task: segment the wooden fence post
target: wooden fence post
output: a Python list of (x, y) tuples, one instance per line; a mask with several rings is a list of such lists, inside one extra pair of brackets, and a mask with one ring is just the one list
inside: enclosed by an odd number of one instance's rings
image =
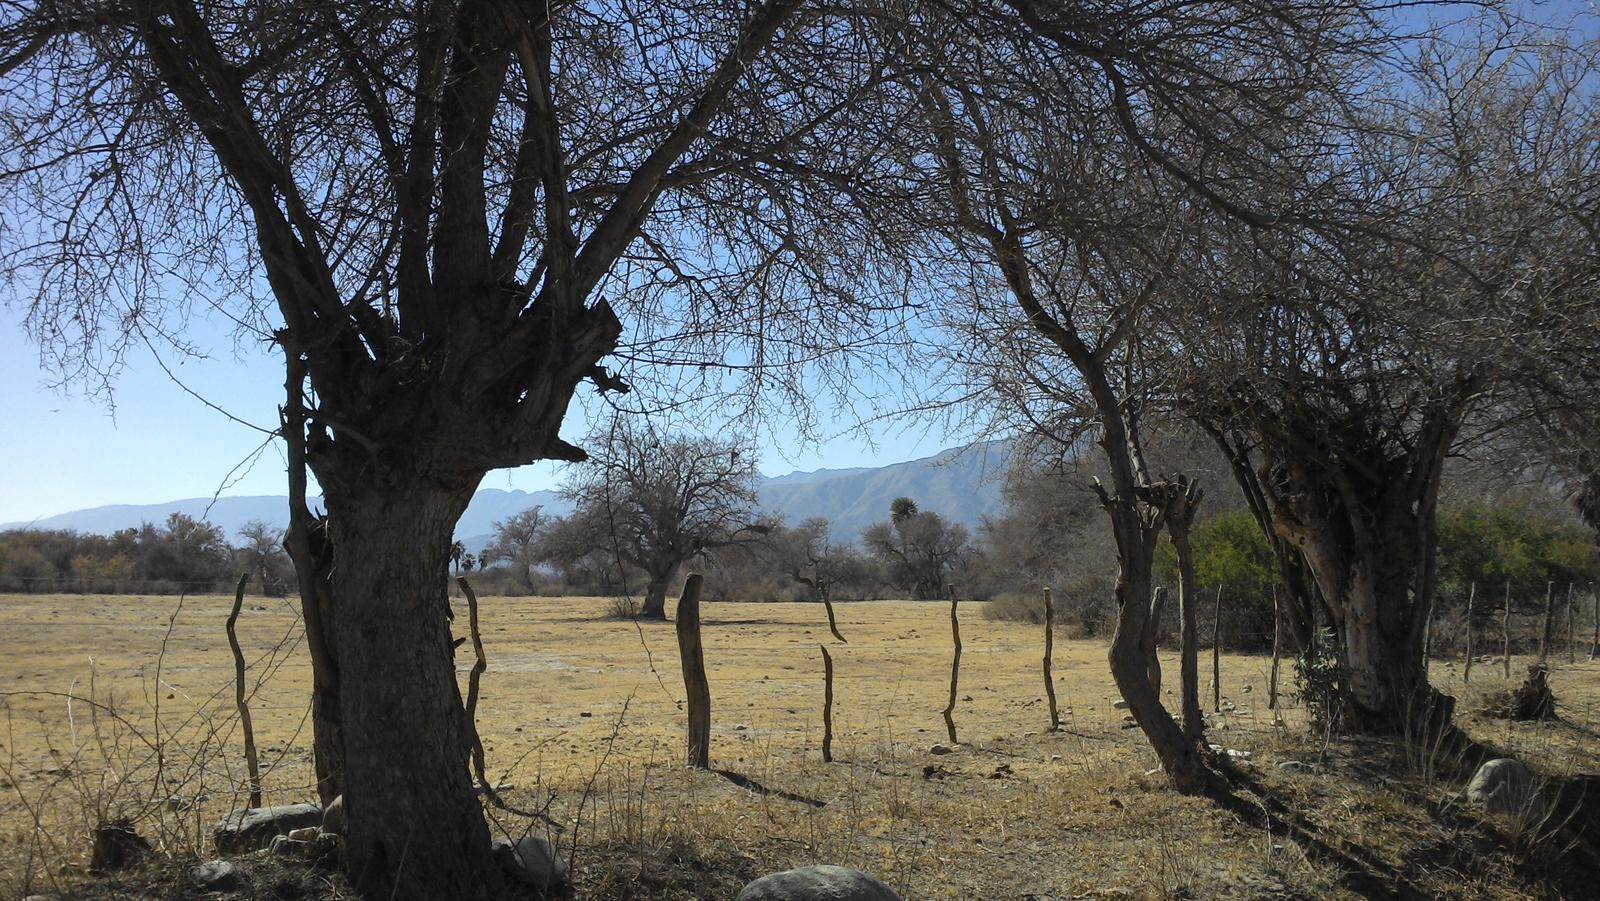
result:
[(1053, 683), (1052, 667), (1054, 614), (1051, 587), (1043, 588), (1045, 630), (1043, 664), (1043, 674), (1049, 707), (1050, 721), (1050, 732), (1060, 731), (1060, 723), (1056, 694)]
[(1503, 640), (1502, 662), (1504, 679), (1511, 679), (1510, 623), (1511, 603), (1511, 582), (1509, 577), (1506, 582), (1504, 607), (1502, 620)]
[(948, 701), (943, 713), (949, 739), (952, 744), (958, 743), (956, 728), (953, 719), (953, 711), (956, 705), (958, 689), (959, 670), (962, 648), (958, 617), (958, 601), (954, 585), (949, 585), (948, 592), (951, 603), (950, 615), (954, 648)]
[(1220, 713), (1220, 634), (1221, 602), (1223, 594), (1223, 586), (1219, 584), (1214, 609), (1214, 618), (1212, 640), (1213, 684), (1213, 701), (1214, 713)]
[(1553, 579), (1547, 582), (1547, 589), (1542, 628), (1538, 652), (1537, 665), (1546, 669), (1549, 645), (1552, 639), (1553, 615)]
[(685, 582), (677, 608), (675, 625), (686, 691), (688, 710), (687, 745), (687, 761), (690, 768), (709, 769), (710, 714), (711, 698), (706, 674), (700, 626), (699, 603), (703, 579), (700, 573), (690, 573)]
[(832, 710), (834, 695), (833, 689), (834, 671), (833, 663), (827, 647), (819, 644), (822, 654), (825, 667), (825, 690), (823, 718), (822, 758), (825, 763), (832, 762), (833, 758), (831, 750), (832, 738)]
[(225, 628), (235, 664), (236, 686), (236, 703), (240, 716), (248, 778), (249, 806), (256, 809), (262, 805), (262, 796), (258, 755), (246, 693), (246, 664), (236, 633), (236, 623), (241, 611), (245, 588), (250, 574), (246, 572), (241, 574), (237, 586), (235, 600), (230, 614), (226, 621)]
[(1590, 583), (1591, 597), (1593, 609), (1593, 635), (1590, 652), (1588, 656), (1591, 661), (1600, 658), (1600, 593), (1596, 592), (1594, 583)]
[(1474, 581), (1470, 586), (1466, 609), (1466, 656), (1463, 677), (1464, 683), (1469, 683), (1473, 663), (1474, 649), (1473, 609), (1474, 605), (1476, 585)]
[(1566, 641), (1568, 664), (1575, 663), (1575, 653), (1573, 629), (1574, 624), (1573, 583), (1569, 582), (1569, 587), (1566, 600)]
[(1274, 626), (1272, 656), (1269, 680), (1268, 708), (1275, 710), (1277, 706), (1279, 677), (1281, 653), (1281, 622), (1280, 603), (1276, 585), (1272, 585), (1272, 592), (1274, 619)]

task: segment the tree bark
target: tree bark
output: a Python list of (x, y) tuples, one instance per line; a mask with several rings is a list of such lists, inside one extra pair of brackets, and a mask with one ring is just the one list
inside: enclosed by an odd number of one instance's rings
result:
[(448, 565), (453, 529), (476, 488), (476, 479), (441, 486), (439, 478), (388, 470), (392, 478), (322, 478), (328, 510), (329, 536), (338, 556), (331, 587), (341, 601), (337, 648), (340, 670), (345, 761), (346, 853), (349, 874), (364, 896), (409, 899), (478, 896), (499, 884), (489, 851), (490, 836), (467, 770), (470, 740), (460, 699), (448, 622)]

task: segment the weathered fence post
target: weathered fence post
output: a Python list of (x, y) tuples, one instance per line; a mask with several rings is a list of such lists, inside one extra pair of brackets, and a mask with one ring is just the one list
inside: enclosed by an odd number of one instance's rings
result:
[(958, 617), (958, 601), (954, 585), (949, 585), (948, 592), (951, 603), (950, 616), (953, 640), (953, 657), (948, 701), (943, 713), (949, 739), (952, 744), (957, 743), (957, 733), (953, 718), (953, 711), (956, 705), (958, 689), (959, 671), (962, 648)]
[(465, 576), (459, 576), (456, 581), (467, 601), (469, 616), (469, 633), (475, 656), (474, 663), (468, 678), (468, 691), (464, 706), (472, 744), (471, 755), (474, 772), (485, 793), (493, 798), (496, 792), (487, 779), (484, 747), (476, 725), (476, 708), (480, 693), (481, 677), (488, 667), (481, 637), (477, 596)]
[(1502, 658), (1504, 679), (1511, 679), (1510, 623), (1511, 603), (1511, 582), (1509, 577), (1506, 582), (1504, 607), (1502, 620), (1503, 640), (1503, 649)]
[(1273, 710), (1277, 708), (1279, 675), (1281, 655), (1281, 622), (1280, 601), (1276, 585), (1272, 585), (1272, 594), (1274, 617), (1274, 626), (1272, 656), (1269, 680), (1268, 708)]
[(1569, 586), (1566, 601), (1566, 637), (1567, 655), (1569, 664), (1575, 663), (1575, 653), (1573, 629), (1574, 622), (1573, 583), (1569, 582)]
[(1547, 582), (1547, 590), (1544, 610), (1543, 623), (1538, 650), (1537, 665), (1542, 668), (1547, 668), (1548, 649), (1552, 639), (1553, 617), (1553, 579)]
[(1060, 725), (1056, 694), (1053, 683), (1052, 665), (1054, 613), (1051, 588), (1045, 586), (1043, 590), (1044, 606), (1044, 621), (1045, 631), (1044, 640), (1043, 673), (1049, 708), (1051, 732), (1059, 731)]
[(1593, 610), (1593, 635), (1590, 652), (1588, 656), (1591, 661), (1600, 658), (1600, 593), (1596, 592), (1594, 584), (1590, 583), (1590, 587)]
[(1214, 713), (1221, 713), (1220, 702), (1221, 698), (1220, 687), (1220, 634), (1221, 602), (1223, 594), (1223, 586), (1219, 584), (1214, 609), (1214, 616), (1212, 642), (1213, 681), (1212, 679)]
[(832, 710), (834, 695), (833, 689), (834, 669), (830, 654), (826, 646), (818, 644), (822, 653), (825, 669), (825, 691), (823, 717), (822, 758), (825, 763), (832, 762), (833, 758), (831, 750), (832, 738)]
[(236, 633), (236, 624), (241, 611), (245, 588), (250, 574), (246, 572), (241, 574), (237, 586), (235, 600), (225, 626), (227, 636), (234, 660), (236, 680), (236, 703), (240, 716), (248, 778), (249, 806), (256, 809), (262, 805), (262, 796), (258, 755), (246, 693), (246, 664)]
[(1473, 663), (1474, 649), (1473, 611), (1476, 585), (1472, 582), (1469, 589), (1469, 596), (1466, 606), (1466, 656), (1463, 677), (1464, 684), (1469, 682)]
[(687, 749), (687, 761), (690, 768), (709, 769), (710, 714), (711, 699), (705, 668), (700, 626), (699, 603), (703, 580), (700, 573), (690, 573), (685, 582), (677, 608), (675, 627), (679, 648), (688, 706)]
[(1424, 624), (1424, 635), (1423, 652), (1424, 674), (1428, 673), (1431, 667), (1432, 647), (1432, 627), (1434, 619), (1436, 604), (1430, 604)]

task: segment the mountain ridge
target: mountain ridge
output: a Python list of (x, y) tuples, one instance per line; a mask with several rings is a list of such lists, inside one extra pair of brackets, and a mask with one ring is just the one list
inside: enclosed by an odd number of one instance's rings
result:
[[(853, 541), (868, 524), (887, 518), (889, 503), (897, 497), (911, 497), (919, 507), (975, 529), (983, 517), (1001, 512), (1000, 480), (1010, 459), (1008, 442), (991, 441), (945, 450), (923, 458), (883, 466), (799, 471), (760, 479), (758, 494), (761, 510), (783, 516), (790, 525), (818, 516), (831, 520), (835, 542)], [(287, 498), (279, 494), (189, 498), (150, 504), (116, 504), (80, 509), (24, 522), (0, 523), (0, 531), (33, 528), (108, 534), (146, 522), (161, 523), (174, 512), (206, 520), (222, 529), (229, 541), (235, 540), (240, 527), (254, 519), (281, 529), (287, 523)], [(493, 538), (493, 524), (535, 505), (554, 515), (566, 515), (572, 504), (556, 491), (487, 488), (477, 491), (457, 527), (456, 536), (475, 554)], [(309, 503), (316, 509), (321, 499), (312, 498)]]

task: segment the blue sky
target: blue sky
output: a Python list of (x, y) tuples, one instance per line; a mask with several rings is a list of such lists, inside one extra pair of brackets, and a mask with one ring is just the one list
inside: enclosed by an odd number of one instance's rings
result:
[[(38, 347), (24, 334), (19, 298), (0, 292), (0, 423), (0, 459), (7, 477), (0, 495), (0, 522), (15, 522), (102, 504), (151, 503), (198, 496), (285, 493), (284, 457), (277, 441), (261, 448), (267, 436), (218, 412), (180, 388), (173, 377), (234, 417), (267, 429), (274, 428), (283, 379), (281, 359), (266, 349), (237, 349), (226, 327), (196, 318), (185, 335), (207, 351), (207, 360), (164, 358), (174, 374), (170, 377), (147, 350), (133, 355), (115, 383), (112, 400), (87, 396), (83, 384), (54, 388), (60, 376), (41, 365)], [(762, 437), (761, 471), (771, 476), (800, 469), (876, 466), (931, 455), (952, 442), (924, 422), (885, 423), (867, 432), (871, 440), (848, 430), (852, 415), (829, 416), (841, 425), (823, 428), (823, 444), (797, 448), (795, 435), (777, 419), (770, 433)], [(562, 472), (552, 463), (490, 473), (482, 487), (532, 490), (556, 486)], [(586, 428), (576, 404), (564, 437), (581, 438)]]

